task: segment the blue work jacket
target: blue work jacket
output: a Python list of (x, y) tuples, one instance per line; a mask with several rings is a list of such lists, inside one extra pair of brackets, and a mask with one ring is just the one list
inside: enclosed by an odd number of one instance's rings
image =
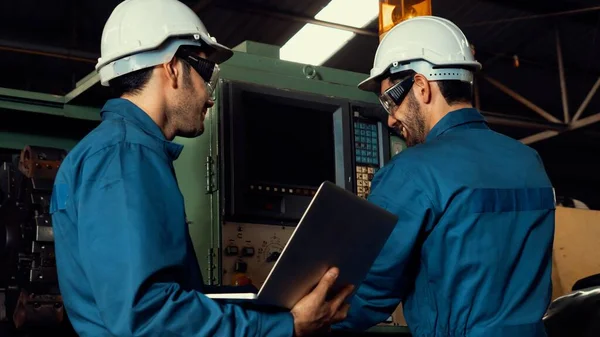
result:
[(51, 203), (59, 284), (67, 313), (76, 331), (82, 336), (293, 336), (293, 317), (289, 312), (263, 313), (213, 301), (204, 295), (206, 291), (189, 234), (186, 222), (183, 197), (178, 187), (172, 163), (182, 151), (182, 146), (166, 140), (160, 129), (148, 115), (131, 102), (123, 99), (115, 99), (107, 102), (102, 111), (102, 122), (73, 149), (64, 160), (56, 177)]
[(551, 258), (555, 219), (554, 191), (538, 154), (526, 145), (489, 129), (482, 115), (476, 109), (461, 109), (449, 113), (434, 126), (423, 144), (402, 151), (375, 175), (369, 200), (396, 214), (399, 218), (397, 225), (352, 301), (348, 318), (334, 328), (364, 330), (387, 319), (401, 301), (407, 323), (414, 337), (534, 337), (545, 336), (542, 318), (551, 299)]

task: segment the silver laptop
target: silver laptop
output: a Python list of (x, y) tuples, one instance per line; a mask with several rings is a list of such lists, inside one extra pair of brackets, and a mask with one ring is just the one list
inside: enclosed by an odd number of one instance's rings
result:
[(333, 291), (351, 283), (357, 288), (365, 277), (396, 224), (397, 216), (378, 206), (330, 182), (326, 181), (320, 186), (274, 266), (257, 294), (253, 293), (220, 293), (206, 294), (209, 298), (228, 300), (250, 300), (259, 304), (290, 309), (316, 286), (329, 267), (335, 266), (341, 269)]

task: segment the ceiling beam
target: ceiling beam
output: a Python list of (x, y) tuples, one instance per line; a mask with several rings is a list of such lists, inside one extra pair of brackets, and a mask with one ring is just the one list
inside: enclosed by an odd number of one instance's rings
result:
[(580, 106), (577, 112), (567, 127), (562, 130), (558, 130), (546, 131), (542, 132), (526, 137), (520, 140), (525, 144), (531, 144), (536, 142), (554, 137), (562, 133), (579, 129), (584, 127), (595, 123), (600, 122), (600, 113), (596, 113), (580, 120), (579, 117), (588, 105), (591, 100), (594, 96), (600, 86), (600, 77), (594, 85)]
[(531, 145), (530, 144), (551, 138), (557, 136), (566, 132), (572, 131), (600, 122), (600, 113), (596, 113), (592, 115), (574, 122), (570, 123), (568, 127), (561, 131), (550, 130), (541, 132), (524, 138), (520, 140), (523, 144)]
[(569, 115), (568, 97), (567, 92), (567, 87), (564, 68), (562, 51), (562, 47), (560, 39), (560, 32), (558, 28), (559, 27), (555, 27), (555, 39), (557, 55), (557, 59), (559, 74), (560, 85), (561, 93), (561, 97), (563, 108), (564, 122), (569, 123), (570, 116)]
[(482, 74), (482, 78), (484, 79), (497, 88), (517, 101), (521, 103), (529, 108), (547, 120), (554, 123), (561, 123), (561, 121), (540, 107), (508, 87), (500, 82), (488, 76), (489, 75)]
[[(492, 20), (486, 20), (477, 22), (462, 24), (460, 28), (476, 27), (522, 21), (545, 19), (564, 17), (566, 17), (600, 11), (600, 5), (582, 8), (572, 8), (572, 6), (567, 7), (563, 5), (559, 7), (550, 8), (554, 2), (550, 1), (544, 1), (544, 2), (532, 5), (530, 1), (524, 1), (488, 0), (488, 1), (497, 3), (505, 7), (510, 7), (530, 12), (535, 14)], [(598, 20), (584, 20), (590, 24), (595, 24)], [(578, 17), (576, 22), (580, 22), (584, 21)]]
[(591, 89), (577, 111), (572, 120), (573, 122), (577, 121), (583, 112), (587, 107), (591, 101), (592, 97), (593, 98), (600, 87), (600, 76), (598, 79)]

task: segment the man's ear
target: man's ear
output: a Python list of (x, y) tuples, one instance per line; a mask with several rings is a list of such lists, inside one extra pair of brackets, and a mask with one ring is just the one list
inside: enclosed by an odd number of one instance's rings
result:
[(431, 99), (431, 86), (429, 81), (421, 74), (416, 74), (414, 81), (414, 88), (415, 94), (422, 102), (426, 104), (430, 103)]
[(174, 89), (178, 87), (178, 79), (181, 75), (179, 70), (178, 67), (178, 61), (175, 57), (172, 60), (166, 63), (162, 64), (163, 72), (166, 80), (169, 85), (171, 85)]

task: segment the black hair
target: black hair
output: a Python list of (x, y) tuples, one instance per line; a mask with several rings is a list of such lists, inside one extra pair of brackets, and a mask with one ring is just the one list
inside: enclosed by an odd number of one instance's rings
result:
[(441, 93), (445, 99), (448, 105), (453, 105), (459, 103), (472, 103), (473, 91), (472, 84), (470, 83), (458, 80), (445, 80), (443, 81), (437, 81), (439, 89)]
[[(436, 81), (442, 95), (445, 99), (448, 105), (451, 105), (459, 103), (472, 103), (473, 91), (472, 84), (458, 80), (442, 80), (440, 81)], [(416, 72), (409, 70), (390, 75), (390, 80), (393, 83), (397, 83), (410, 76), (414, 76)]]
[(144, 88), (148, 82), (151, 76), (153, 69), (151, 66), (150, 68), (146, 68), (135, 71), (110, 80), (109, 85), (111, 91), (116, 97), (120, 97), (126, 94), (133, 95), (140, 93)]

